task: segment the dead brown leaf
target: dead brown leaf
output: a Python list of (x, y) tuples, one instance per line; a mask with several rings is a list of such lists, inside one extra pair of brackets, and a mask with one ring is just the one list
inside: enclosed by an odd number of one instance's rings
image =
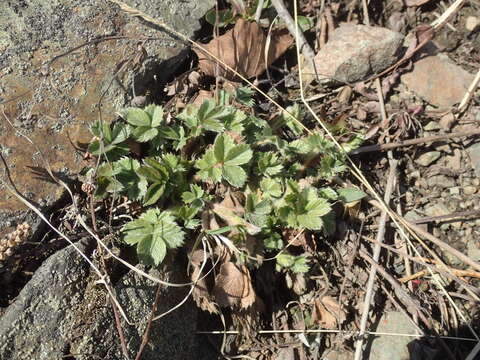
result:
[(346, 318), (346, 314), (336, 300), (329, 296), (324, 296), (320, 299), (315, 299), (314, 304), (314, 309), (312, 315), (313, 321), (318, 324), (327, 329), (333, 329), (344, 322)]
[[(286, 29), (279, 31), (273, 33), (268, 51), (267, 62), (265, 58), (266, 37), (261, 27), (256, 22), (250, 22), (240, 18), (236, 23), (233, 29), (229, 30), (223, 35), (214, 39), (204, 46), (205, 49), (246, 78), (257, 76), (264, 72), (269, 65), (284, 53), (293, 42), (293, 40)], [(239, 80), (237, 76), (231, 71), (229, 71), (220, 64), (218, 68), (218, 74), (215, 60), (197, 48), (193, 49), (199, 58), (199, 67), (202, 72), (210, 76), (222, 76), (229, 80)]]
[(205, 311), (218, 314), (218, 309), (212, 297), (209, 292), (208, 288), (207, 279), (202, 277), (201, 270), (201, 264), (204, 258), (204, 251), (200, 249), (194, 252), (191, 257), (191, 262), (193, 269), (191, 276), (191, 280), (196, 283), (192, 293), (193, 298), (198, 307)]
[(199, 108), (203, 103), (205, 101), (211, 99), (213, 99), (214, 95), (212, 91), (206, 90), (199, 90), (199, 91), (195, 99), (192, 104)]
[(232, 262), (226, 262), (221, 265), (220, 270), (215, 280), (215, 286), (213, 292), (215, 299), (219, 306), (224, 307), (233, 307), (238, 306), (242, 308), (246, 308), (252, 305), (255, 300), (255, 293), (252, 286), (249, 272), (245, 265), (238, 266)]
[(215, 203), (212, 207), (212, 211), (229, 226), (235, 227), (238, 226), (242, 226), (246, 229), (249, 234), (253, 235), (257, 234), (260, 230), (260, 228), (246, 221), (242, 216), (244, 215), (245, 211), (237, 196), (229, 191), (225, 195), (224, 199), (219, 203)]

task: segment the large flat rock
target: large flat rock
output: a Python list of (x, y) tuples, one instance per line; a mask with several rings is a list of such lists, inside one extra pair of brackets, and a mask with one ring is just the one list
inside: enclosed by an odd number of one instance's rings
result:
[[(0, 319), (0, 360), (59, 360), (65, 358), (123, 360), (115, 317), (103, 286), (95, 285), (97, 277), (73, 247), (67, 247), (48, 258), (41, 266)], [(191, 353), (191, 348), (195, 334), (197, 310), (191, 299), (183, 306), (160, 320), (153, 321), (149, 341), (141, 358), (145, 360), (161, 360), (165, 359), (180, 360), (194, 358)], [(156, 284), (130, 271), (115, 284), (115, 293), (131, 324), (121, 321), (130, 358), (134, 358), (139, 348), (151, 311), (157, 288)], [(156, 315), (164, 313), (183, 300), (189, 289), (188, 287), (162, 287)], [(185, 271), (186, 265), (178, 261), (173, 263), (167, 271), (150, 270), (150, 275), (172, 282), (182, 283), (186, 281)], [(80, 244), (80, 249), (88, 254), (87, 247)]]
[[(54, 171), (67, 175), (77, 172), (82, 165), (81, 158), (73, 149), (66, 135), (68, 133), (73, 141), (87, 142), (89, 138), (87, 125), (99, 117), (99, 101), (102, 96), (102, 117), (106, 122), (115, 118), (115, 113), (132, 95), (132, 78), (135, 85), (136, 95), (143, 95), (147, 87), (162, 92), (165, 80), (182, 63), (187, 45), (174, 39), (166, 33), (125, 14), (112, 2), (101, 0), (18, 0), (0, 1), (0, 99), (5, 116), (0, 111), (0, 150), (6, 157), (18, 189), (34, 201), (42, 203), (42, 199), (49, 203), (56, 199), (61, 191), (57, 185), (36, 180), (26, 166), (43, 166), (39, 152), (23, 138), (19, 137), (6, 121), (6, 116), (20, 130), (29, 136), (50, 163)], [(214, 5), (214, 0), (161, 0), (126, 0), (125, 3), (135, 7), (155, 18), (161, 19), (178, 31), (191, 38), (200, 27), (199, 19)], [(9, 212), (25, 208), (0, 187), (0, 233), (2, 229), (2, 221)], [(88, 42), (106, 36), (124, 36), (128, 39), (103, 41), (91, 44), (71, 52), (52, 63), (48, 71), (43, 65), (55, 57)], [(140, 53), (137, 47), (139, 42), (143, 43), (147, 56), (142, 65), (136, 70), (133, 59)], [(143, 42), (148, 36), (156, 39)]]

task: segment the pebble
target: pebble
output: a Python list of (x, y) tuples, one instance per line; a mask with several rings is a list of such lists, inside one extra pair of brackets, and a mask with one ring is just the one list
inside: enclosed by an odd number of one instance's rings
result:
[(472, 145), (468, 148), (468, 150), (469, 156), (473, 167), (477, 176), (480, 177), (480, 142), (477, 143)]
[(469, 16), (466, 18), (465, 27), (468, 31), (474, 31), (476, 28), (480, 26), (480, 19), (477, 17), (473, 16)]
[(421, 166), (428, 166), (440, 158), (441, 154), (439, 151), (432, 151), (423, 154), (418, 157), (415, 161), (415, 163)]
[[(459, 187), (453, 187), (449, 189), (449, 193), (452, 195), (457, 195), (461, 192), (460, 191)], [(464, 191), (465, 193), (465, 190)]]
[(444, 175), (436, 175), (427, 179), (427, 183), (429, 187), (439, 186), (440, 187), (445, 188), (449, 188), (455, 186), (455, 183), (453, 179)]
[[(369, 360), (381, 360), (388, 359), (393, 360), (408, 359), (410, 355), (409, 356), (408, 344), (413, 340), (410, 338), (399, 336), (381, 336), (377, 337), (372, 337), (372, 343)], [(410, 320), (401, 312), (390, 311), (383, 314), (378, 322), (378, 326), (375, 330), (379, 332), (390, 333), (400, 333), (413, 334), (418, 332)]]
[[(314, 59), (316, 69), (322, 81), (331, 82), (352, 83), (364, 80), (373, 74), (379, 73), (397, 61), (399, 56), (399, 50), (403, 43), (403, 35), (397, 32), (385, 28), (347, 23), (342, 25), (334, 31), (332, 36), (326, 45), (321, 48)], [(308, 82), (314, 79), (304, 79)]]
[(446, 55), (440, 54), (433, 56), (428, 56), (418, 60), (414, 63), (412, 71), (403, 75), (400, 80), (407, 86), (407, 88), (432, 105), (442, 108), (448, 108), (460, 102), (474, 78), (474, 76), (453, 62)]
[(430, 121), (430, 122), (422, 128), (426, 131), (439, 130), (441, 128), (437, 121)]
[(473, 186), (465, 186), (463, 189), (463, 193), (466, 195), (471, 195), (476, 193), (477, 191), (477, 187)]

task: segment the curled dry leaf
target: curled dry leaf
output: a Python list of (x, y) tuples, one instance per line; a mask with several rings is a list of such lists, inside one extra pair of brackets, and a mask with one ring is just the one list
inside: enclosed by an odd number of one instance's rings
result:
[(196, 281), (195, 287), (192, 293), (193, 298), (198, 307), (205, 311), (212, 313), (219, 313), (218, 309), (209, 292), (206, 278), (202, 278), (203, 274), (202, 276), (200, 269), (204, 258), (204, 251), (200, 249), (194, 252), (191, 257), (191, 262), (193, 269), (191, 276), (191, 281), (194, 282)]
[(344, 322), (346, 318), (346, 314), (336, 300), (329, 296), (324, 296), (320, 299), (315, 299), (314, 305), (314, 309), (312, 315), (313, 321), (318, 324), (327, 329), (333, 329)]
[[(274, 32), (270, 40), (270, 44), (268, 50), (267, 61), (265, 61), (265, 51), (267, 44), (267, 38), (262, 29), (256, 22), (250, 22), (240, 18), (236, 23), (233, 29), (229, 30), (223, 35), (214, 39), (203, 47), (209, 52), (242, 75), (247, 78), (257, 76), (264, 72), (268, 66), (281, 56), (294, 41), (286, 29), (281, 31)], [(202, 72), (210, 76), (222, 76), (229, 80), (239, 80), (237, 76), (232, 72), (224, 68), (222, 64), (218, 64), (218, 75), (216, 72), (216, 61), (198, 48), (193, 49), (199, 58), (199, 67)]]
[(215, 280), (215, 286), (213, 292), (216, 302), (222, 307), (233, 307), (238, 306), (241, 308), (248, 308), (255, 302), (255, 293), (252, 286), (249, 272), (245, 265), (238, 266), (232, 262), (225, 262), (220, 266), (220, 271)]

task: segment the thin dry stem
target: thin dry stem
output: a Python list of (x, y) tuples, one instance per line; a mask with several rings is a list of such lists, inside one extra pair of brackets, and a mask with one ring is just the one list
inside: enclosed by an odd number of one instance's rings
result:
[[(369, 317), (369, 312), (371, 300), (374, 293), (373, 288), (376, 276), (376, 267), (372, 266), (370, 271), (364, 303), (360, 325), (360, 335), (356, 343), (355, 360), (360, 360), (363, 352), (363, 335), (366, 329), (367, 322)], [(375, 244), (373, 256), (373, 261), (377, 263), (380, 256), (381, 247), (379, 243), (383, 242), (386, 228), (387, 215), (387, 211), (383, 210), (380, 219), (380, 223), (377, 238), (378, 243)], [(392, 161), (387, 181), (385, 192), (385, 203), (389, 204), (394, 187), (396, 176), (397, 161)]]

